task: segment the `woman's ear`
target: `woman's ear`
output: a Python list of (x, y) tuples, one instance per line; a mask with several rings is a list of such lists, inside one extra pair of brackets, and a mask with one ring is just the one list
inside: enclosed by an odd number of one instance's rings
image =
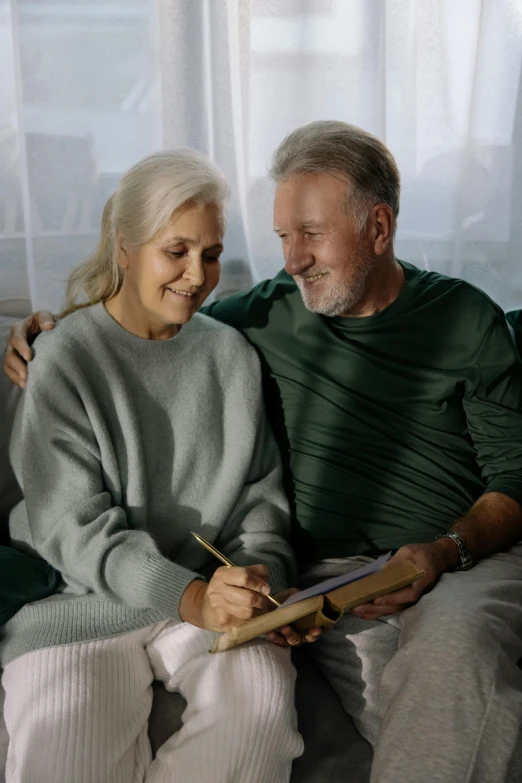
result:
[(119, 229), (116, 229), (115, 236), (116, 257), (118, 265), (123, 269), (127, 269), (129, 265), (129, 256), (127, 243), (123, 235)]

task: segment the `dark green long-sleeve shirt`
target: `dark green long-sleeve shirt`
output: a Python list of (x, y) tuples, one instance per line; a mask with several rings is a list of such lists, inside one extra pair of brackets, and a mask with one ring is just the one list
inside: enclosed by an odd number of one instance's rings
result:
[(485, 490), (504, 493), (522, 504), (522, 368), (501, 309), (474, 286), (402, 263), (407, 280), (398, 298), (385, 311), (363, 318), (328, 318), (307, 312), (293, 279), (283, 272), (246, 293), (234, 295), (205, 309), (208, 314), (241, 330), (260, 353), (265, 371), (265, 400), (287, 469), (287, 487), (294, 505), (298, 551), (304, 559), (344, 556), (377, 551), (430, 540), (462, 516)]

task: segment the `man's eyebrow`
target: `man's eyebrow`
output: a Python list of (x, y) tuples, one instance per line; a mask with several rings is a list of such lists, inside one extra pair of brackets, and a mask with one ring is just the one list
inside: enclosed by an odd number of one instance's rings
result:
[[(317, 221), (311, 220), (303, 221), (299, 222), (299, 229), (308, 228), (319, 228), (323, 227), (323, 224)], [(273, 227), (274, 232), (279, 233), (281, 230), (277, 225)]]
[(311, 228), (309, 227), (315, 228), (322, 227), (322, 223), (318, 221), (310, 220), (306, 221), (302, 221), (299, 226), (302, 228)]

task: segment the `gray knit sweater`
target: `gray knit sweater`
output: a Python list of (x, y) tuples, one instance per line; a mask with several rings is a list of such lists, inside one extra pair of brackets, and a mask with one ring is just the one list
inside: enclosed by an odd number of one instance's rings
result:
[(199, 532), (238, 565), (265, 563), (270, 567), (270, 582), (273, 592), (288, 586), (294, 578), (287, 503), (282, 490), (279, 457), (263, 411), (259, 361), (254, 351), (238, 332), (199, 313), (170, 340), (148, 341), (126, 332), (100, 304), (72, 314), (38, 339), (26, 389), (17, 412), (11, 443), (11, 460), (25, 499), (10, 514), (10, 533), (15, 546), (39, 555), (61, 572), (64, 584), (61, 593), (26, 606), (5, 625), (0, 651), (2, 664), (25, 652), (47, 646), (103, 638), (129, 631), (169, 618), (179, 619), (178, 608), (183, 591), (192, 580), (211, 574), (220, 564), (195, 541), (189, 531)]

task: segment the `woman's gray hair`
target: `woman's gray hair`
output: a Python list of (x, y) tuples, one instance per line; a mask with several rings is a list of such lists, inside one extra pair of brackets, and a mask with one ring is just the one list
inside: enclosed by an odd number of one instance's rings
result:
[(316, 121), (293, 131), (281, 143), (274, 154), (270, 168), (270, 175), (277, 183), (295, 175), (310, 173), (325, 173), (342, 179), (348, 183), (347, 206), (352, 213), (356, 226), (360, 231), (364, 230), (369, 212), (375, 204), (385, 203), (392, 209), (395, 220), (394, 228), (399, 211), (400, 191), (400, 175), (393, 155), (379, 139), (360, 128), (340, 121)]
[[(112, 298), (120, 289), (123, 278), (122, 271), (117, 262), (115, 248), (115, 231), (119, 231), (130, 244), (141, 245), (148, 242), (168, 225), (174, 214), (190, 204), (212, 204), (224, 210), (229, 188), (222, 172), (202, 154), (187, 148), (156, 153), (139, 162), (122, 177), (114, 193), (108, 201), (103, 212), (99, 245), (95, 252), (73, 271), (67, 282), (66, 299), (62, 317), (84, 307)], [(79, 296), (84, 300), (79, 304)]]

